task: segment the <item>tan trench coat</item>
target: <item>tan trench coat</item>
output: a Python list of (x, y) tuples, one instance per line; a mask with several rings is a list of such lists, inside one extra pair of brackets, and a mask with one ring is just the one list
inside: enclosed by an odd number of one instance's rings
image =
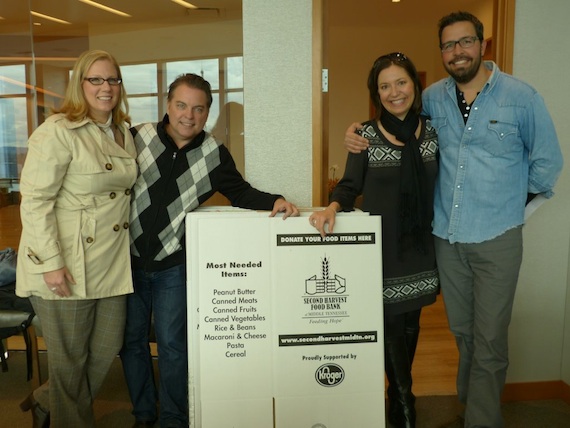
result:
[(94, 299), (121, 295), (133, 292), (130, 264), (129, 241), (129, 218), (130, 190), (137, 176), (136, 151), (132, 136), (125, 124), (122, 129), (125, 139), (125, 150), (120, 147), (90, 120), (72, 123), (59, 114), (48, 118), (30, 137), (27, 156), (20, 180), (22, 233), (18, 255), (16, 294), (23, 297), (33, 295), (48, 299), (60, 299), (46, 287), (42, 274), (67, 266), (76, 281), (76, 285), (71, 285), (72, 299)]

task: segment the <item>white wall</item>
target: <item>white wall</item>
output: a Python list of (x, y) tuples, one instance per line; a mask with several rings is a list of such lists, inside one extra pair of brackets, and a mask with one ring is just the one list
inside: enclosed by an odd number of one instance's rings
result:
[(534, 86), (543, 96), (554, 120), (566, 164), (555, 190), (555, 196), (530, 218), (524, 230), (524, 259), (515, 304), (510, 338), (511, 362), (507, 382), (523, 382), (561, 379), (570, 385), (570, 301), (568, 295), (568, 277), (570, 230), (570, 186), (567, 166), (570, 162), (570, 125), (567, 105), (570, 92), (570, 82), (564, 71), (570, 67), (570, 60), (567, 55), (570, 32), (567, 21), (570, 14), (570, 3), (566, 0), (516, 0), (515, 40), (513, 74)]
[(246, 175), (249, 182), (260, 189), (283, 194), (288, 199), (300, 206), (311, 206), (312, 196), (312, 0), (283, 1), (279, 0), (243, 0), (244, 62), (244, 114)]

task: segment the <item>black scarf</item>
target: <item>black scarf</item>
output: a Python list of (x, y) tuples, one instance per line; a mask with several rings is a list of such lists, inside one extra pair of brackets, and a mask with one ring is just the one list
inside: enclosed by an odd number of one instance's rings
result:
[(380, 122), (386, 131), (393, 135), (404, 144), (401, 155), (400, 180), (399, 219), (398, 231), (399, 241), (398, 246), (400, 257), (407, 248), (413, 247), (421, 253), (425, 253), (426, 249), (425, 238), (431, 227), (429, 223), (427, 200), (426, 174), (424, 165), (419, 148), (420, 143), (414, 135), (420, 121), (419, 115), (410, 110), (403, 121), (384, 110), (380, 118)]

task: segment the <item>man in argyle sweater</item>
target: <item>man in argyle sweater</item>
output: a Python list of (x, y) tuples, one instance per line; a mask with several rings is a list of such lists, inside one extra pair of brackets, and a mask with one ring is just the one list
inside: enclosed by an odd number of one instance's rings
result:
[(158, 389), (160, 427), (188, 427), (187, 329), (186, 288), (185, 217), (218, 191), (229, 199), (233, 206), (258, 210), (271, 210), (271, 217), (282, 211), (284, 217), (299, 215), (297, 208), (282, 197), (257, 190), (244, 180), (238, 171), (228, 149), (203, 130), (213, 100), (209, 83), (196, 74), (185, 74), (178, 77), (169, 87), (166, 114), (162, 122), (141, 124), (132, 129), (137, 150), (140, 173), (134, 186), (131, 207), (131, 221), (130, 228), (134, 294), (128, 296), (126, 329), (121, 357), (136, 420), (134, 427), (153, 426), (157, 418), (157, 392), (154, 381), (153, 366), (148, 344), (151, 316), (152, 312), (159, 357), (158, 362), (160, 377)]

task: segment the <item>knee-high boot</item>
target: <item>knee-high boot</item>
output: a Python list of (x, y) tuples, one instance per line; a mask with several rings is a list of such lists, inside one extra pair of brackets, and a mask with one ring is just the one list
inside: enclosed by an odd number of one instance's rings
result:
[(388, 419), (391, 425), (396, 428), (415, 428), (416, 413), (415, 410), (415, 398), (412, 392), (412, 383), (411, 368), (406, 340), (406, 336), (399, 336), (385, 339), (385, 368), (389, 384), (388, 389)]
[(419, 337), (419, 333), (420, 331), (419, 327), (406, 327), (405, 330), (406, 346), (407, 346), (410, 368), (412, 367)]

